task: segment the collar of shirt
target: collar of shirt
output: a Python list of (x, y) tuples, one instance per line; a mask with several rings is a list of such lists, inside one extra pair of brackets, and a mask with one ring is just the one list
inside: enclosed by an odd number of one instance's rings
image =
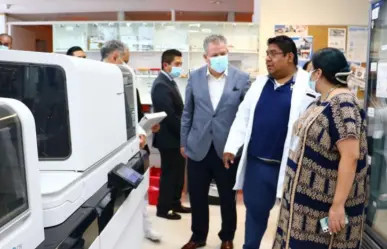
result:
[(208, 67), (207, 68), (207, 76), (217, 79), (217, 80), (223, 78), (223, 77), (227, 77), (228, 75), (228, 67), (223, 74), (222, 74), (220, 78), (217, 78), (211, 74)]
[(284, 86), (288, 84), (291, 84), (292, 87), (295, 83), (295, 80), (297, 75), (297, 71), (290, 80), (283, 84), (278, 83), (277, 80), (276, 80), (273, 78), (269, 76), (268, 75), (269, 80), (273, 83), (274, 87), (274, 89), (276, 89), (280, 87)]
[(170, 76), (171, 75), (163, 70), (161, 70), (161, 74), (162, 73), (171, 81), (173, 81), (173, 78)]

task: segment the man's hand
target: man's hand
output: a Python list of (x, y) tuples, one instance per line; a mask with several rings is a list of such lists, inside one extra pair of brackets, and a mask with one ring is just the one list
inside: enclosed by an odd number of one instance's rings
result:
[(187, 157), (185, 153), (185, 148), (183, 147), (181, 147), (180, 150), (181, 155), (185, 158), (187, 158)]
[(156, 125), (152, 126), (151, 131), (152, 129), (152, 133), (156, 133), (159, 132), (160, 128), (160, 124), (154, 124)]
[(142, 135), (139, 135), (140, 143), (140, 149), (143, 149), (145, 147), (146, 143), (146, 136)]
[(229, 169), (231, 165), (230, 166), (230, 162), (232, 164), (234, 164), (235, 155), (234, 155), (230, 153), (224, 153), (223, 156), (223, 160), (225, 168)]

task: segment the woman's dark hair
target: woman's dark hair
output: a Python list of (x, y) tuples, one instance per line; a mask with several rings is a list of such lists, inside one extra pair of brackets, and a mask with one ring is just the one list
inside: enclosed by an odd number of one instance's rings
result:
[(283, 36), (278, 36), (271, 38), (269, 38), (267, 44), (270, 45), (272, 44), (277, 45), (284, 54), (285, 55), (290, 54), (288, 53), (293, 53), (294, 57), (294, 59), (293, 61), (296, 66), (298, 65), (298, 53), (296, 45), (293, 40), (293, 39), (287, 36), (281, 35)]
[(78, 46), (74, 46), (69, 49), (68, 50), (66, 54), (66, 55), (73, 56), (74, 52), (81, 51), (82, 51), (84, 50), (80, 47)]
[(343, 53), (339, 50), (335, 48), (325, 48), (318, 51), (313, 55), (312, 60), (313, 66), (315, 70), (321, 69), (323, 75), (327, 80), (333, 84), (338, 85), (347, 85), (341, 81), (347, 82), (348, 75), (335, 77), (337, 73), (348, 73), (351, 71), (347, 61)]
[(309, 65), (312, 61), (308, 61), (304, 64), (303, 69), (304, 70), (306, 71)]

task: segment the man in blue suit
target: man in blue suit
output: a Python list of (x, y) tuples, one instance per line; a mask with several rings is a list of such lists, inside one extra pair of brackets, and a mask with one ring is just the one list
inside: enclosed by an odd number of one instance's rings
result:
[(250, 85), (249, 75), (228, 64), (228, 51), (226, 38), (221, 35), (211, 35), (204, 40), (205, 58), (207, 65), (191, 73), (186, 90), (185, 106), (182, 117), (181, 134), (181, 152), (188, 160), (188, 186), (192, 211), (192, 238), (182, 249), (195, 249), (205, 246), (209, 228), (209, 211), (208, 196), (210, 184), (213, 178), (217, 185), (221, 206), (222, 226), (219, 236), (222, 241), (221, 249), (233, 249), (233, 241), (236, 228), (236, 197), (233, 188), (235, 181), (237, 167), (225, 168), (222, 160), (222, 156), (230, 128), (235, 118), (238, 107)]

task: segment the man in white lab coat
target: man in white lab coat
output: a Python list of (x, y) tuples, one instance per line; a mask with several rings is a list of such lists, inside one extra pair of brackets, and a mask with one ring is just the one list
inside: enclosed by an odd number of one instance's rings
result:
[(298, 62), (297, 49), (292, 39), (286, 36), (277, 36), (268, 40), (268, 46), (266, 60), (268, 75), (258, 77), (249, 90), (239, 108), (229, 134), (224, 153), (224, 161), (226, 168), (230, 167), (239, 148), (244, 145), (237, 175), (235, 190), (243, 189), (244, 200), (246, 207), (245, 241), (243, 249), (256, 249), (260, 247), (261, 240), (266, 230), (269, 216), (277, 197), (281, 197), (282, 185), (287, 161), (293, 123), (299, 116), (316, 97), (316, 93), (309, 89), (309, 74), (297, 66)]
[[(109, 63), (123, 65), (130, 71), (133, 76), (133, 83), (135, 87), (135, 74), (133, 69), (128, 65), (130, 56), (128, 47), (120, 41), (113, 40), (106, 43), (101, 50), (101, 56), (102, 61)], [(156, 242), (160, 242), (161, 238), (160, 234), (152, 228), (152, 225), (148, 215), (147, 209), (148, 203), (148, 196), (145, 196), (144, 202), (145, 202), (143, 213), (143, 217), (145, 238), (151, 241)], [(149, 149), (146, 145), (146, 132), (137, 122), (136, 128), (140, 141), (140, 148), (146, 150), (149, 155), (150, 153)], [(160, 128), (159, 124), (152, 127), (152, 132), (158, 132)], [(137, 93), (137, 97), (139, 97), (138, 90), (136, 89)], [(142, 108), (139, 104), (136, 108)], [(141, 103), (138, 99), (137, 104)], [(139, 110), (138, 114), (142, 112)]]

